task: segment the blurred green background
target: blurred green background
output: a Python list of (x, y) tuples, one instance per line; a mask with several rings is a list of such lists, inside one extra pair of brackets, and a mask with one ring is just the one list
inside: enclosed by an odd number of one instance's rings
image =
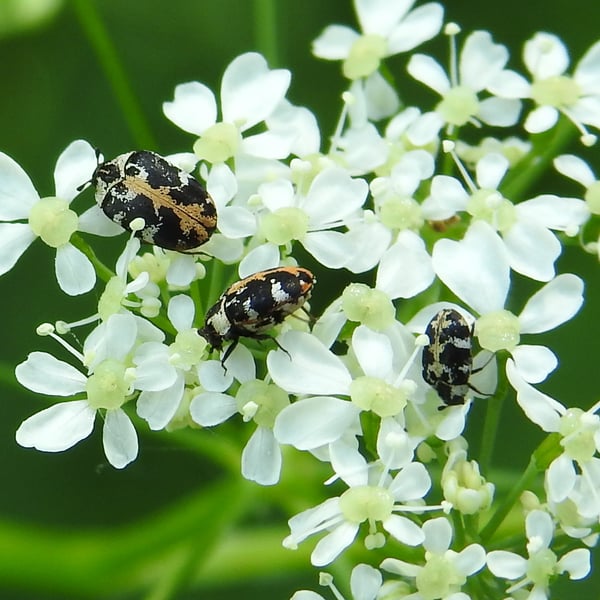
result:
[[(317, 570), (309, 568), (306, 551), (294, 553), (279, 548), (287, 517), (271, 507), (274, 489), (226, 482), (219, 460), (238, 460), (238, 456), (209, 460), (184, 447), (196, 443), (184, 438), (174, 445), (168, 436), (142, 434), (139, 460), (120, 473), (104, 463), (98, 424), (93, 436), (64, 454), (44, 454), (16, 446), (14, 432), (23, 419), (45, 406), (43, 400), (19, 388), (12, 377), (13, 367), (35, 349), (58, 353), (55, 342), (35, 336), (35, 326), (43, 321), (74, 319), (93, 312), (95, 297), (68, 299), (58, 291), (53, 271), (53, 255), (36, 243), (0, 282), (4, 316), (0, 362), (3, 384), (0, 406), (0, 600), (43, 600), (73, 598), (265, 598), (284, 599), (301, 586), (317, 590)], [(263, 3), (238, 0), (93, 0), (57, 2), (0, 0), (0, 149), (24, 166), (42, 196), (53, 193), (52, 171), (58, 154), (74, 139), (85, 138), (109, 157), (140, 146), (144, 128), (132, 132), (94, 51), (78, 9), (87, 4), (97, 10), (132, 89), (157, 150), (163, 154), (190, 150), (191, 137), (171, 125), (161, 113), (161, 102), (171, 99), (176, 83), (199, 79), (217, 92), (224, 67), (239, 53), (263, 48), (256, 35)], [(333, 130), (344, 82), (339, 75), (339, 64), (318, 61), (310, 56), (310, 43), (328, 23), (356, 24), (348, 0), (282, 0), (276, 4), (278, 58), (276, 66), (291, 68), (293, 79), (288, 98), (317, 112), (325, 135)], [(558, 33), (569, 45), (574, 62), (599, 37), (596, 0), (483, 2), (476, 0), (446, 2), (446, 18), (458, 22), (466, 32), (479, 28), (492, 30), (495, 40), (510, 45), (516, 55), (511, 66), (520, 68), (520, 46), (535, 30)], [(598, 316), (600, 296), (597, 259), (569, 250), (559, 263), (559, 270), (582, 274), (588, 283), (586, 306), (571, 324), (535, 341), (549, 344), (560, 355), (561, 367), (543, 388), (563, 401), (587, 407), (597, 400)], [(210, 564), (193, 576), (198, 585), (189, 592), (147, 594), (126, 581), (136, 568), (135, 582), (153, 579), (152, 567), (134, 562), (141, 545), (153, 549), (159, 570), (162, 560), (178, 561), (179, 531), (194, 532), (194, 557), (178, 571), (182, 580), (202, 562), (203, 552), (213, 555)], [(521, 469), (541, 438), (540, 431), (526, 424), (519, 410), (507, 403), (495, 463), (496, 467)], [(588, 581), (559, 586), (555, 597), (597, 600), (600, 588), (600, 560)], [(218, 526), (227, 509), (245, 514), (235, 534)], [(218, 455), (220, 434), (218, 429), (198, 434)], [(247, 569), (228, 570), (236, 552), (247, 551)], [(483, 408), (475, 406), (470, 429), (476, 439)], [(540, 184), (540, 191), (559, 190), (565, 183), (548, 179)], [(252, 525), (271, 524), (260, 540), (252, 539)], [(390, 61), (400, 84), (405, 56)], [(43, 20), (34, 17), (47, 4), (55, 7)], [(147, 521), (146, 538), (129, 534)], [(160, 555), (164, 543), (172, 543), (174, 550), (165, 558)], [(250, 516), (240, 504), (249, 499), (254, 503)], [(32, 22), (24, 24), (15, 12), (19, 8)], [(111, 582), (102, 576), (116, 572), (122, 576)], [(596, 172), (600, 173), (598, 150), (594, 150)], [(177, 588), (177, 582), (164, 582), (165, 590)], [(304, 508), (289, 500), (290, 512)], [(238, 541), (237, 549), (226, 546), (228, 539)], [(432, 97), (423, 92), (425, 103)]]

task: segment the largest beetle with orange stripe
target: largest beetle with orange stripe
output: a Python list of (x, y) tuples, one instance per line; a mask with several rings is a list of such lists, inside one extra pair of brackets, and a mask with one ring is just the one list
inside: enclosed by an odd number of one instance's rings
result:
[(214, 349), (221, 350), (225, 341), (232, 341), (222, 358), (222, 365), (236, 346), (240, 337), (263, 339), (268, 337), (264, 332), (283, 321), (286, 317), (302, 307), (311, 295), (315, 280), (314, 276), (307, 268), (289, 266), (274, 268), (258, 272), (232, 284), (206, 313), (205, 326), (198, 331)]
[(131, 230), (134, 219), (143, 219), (143, 226), (136, 233), (143, 241), (167, 249), (183, 252), (193, 250), (207, 241), (216, 228), (217, 217), (215, 204), (204, 188), (193, 176), (172, 164), (156, 153), (142, 150), (121, 154), (112, 160), (100, 163), (92, 175), (92, 183), (96, 189), (96, 201), (108, 217), (124, 228)]

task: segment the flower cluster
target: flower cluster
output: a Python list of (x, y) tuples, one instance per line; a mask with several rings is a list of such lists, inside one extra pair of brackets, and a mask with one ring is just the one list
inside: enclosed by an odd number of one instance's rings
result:
[[(587, 576), (600, 522), (600, 407), (570, 408), (536, 388), (559, 366), (557, 355), (533, 337), (570, 321), (582, 306), (584, 286), (579, 276), (555, 270), (566, 239), (599, 256), (600, 183), (583, 158), (559, 152), (577, 134), (582, 152), (597, 140), (588, 128), (600, 128), (600, 41), (591, 47), (571, 72), (567, 50), (559, 37), (540, 31), (523, 44), (524, 75), (509, 68), (510, 52), (486, 30), (463, 34), (437, 3), (354, 0), (360, 31), (337, 25), (328, 26), (313, 43), (313, 54), (327, 60), (340, 60), (348, 85), (329, 148), (324, 150), (318, 120), (310, 110), (287, 101), (291, 72), (273, 68), (257, 53), (244, 53), (225, 68), (219, 96), (201, 82), (182, 83), (162, 108), (167, 119), (193, 136), (188, 150), (166, 160), (203, 180), (219, 215), (215, 233), (195, 253), (143, 247), (136, 236), (147, 223), (133, 221), (116, 266), (107, 269), (91, 250), (86, 234), (113, 236), (124, 231), (104, 214), (101, 202), (79, 215), (70, 203), (96, 177), (99, 159), (89, 143), (77, 139), (60, 155), (55, 168), (56, 196), (40, 198), (29, 178), (12, 158), (0, 153), (0, 271), (7, 272), (36, 237), (56, 250), (56, 275), (60, 288), (69, 295), (88, 293), (103, 278), (96, 315), (37, 328), (69, 351), (77, 365), (34, 351), (16, 369), (17, 381), (32, 391), (65, 399), (26, 419), (17, 430), (17, 443), (46, 452), (64, 451), (91, 434), (96, 416), (101, 417), (106, 458), (115, 468), (123, 468), (139, 454), (134, 413), (152, 430), (213, 427), (239, 415), (249, 429), (241, 455), (241, 476), (267, 487), (281, 484), (290, 446), (319, 460), (328, 481), (289, 521), (288, 549), (318, 535), (310, 560), (315, 567), (329, 566), (352, 545), (362, 558), (351, 573), (353, 598), (400, 597), (412, 600), (548, 597), (550, 583), (562, 573), (575, 580)], [(488, 458), (476, 461), (463, 434), (473, 401), (496, 410), (505, 397), (514, 398), (527, 418), (548, 434), (516, 488), (503, 489), (494, 484)], [(293, 273), (299, 257), (317, 275), (311, 301), (320, 310), (308, 320), (299, 308), (310, 294), (286, 290), (275, 276), (268, 296), (253, 295), (254, 285), (269, 268)], [(440, 96), (426, 110), (403, 104), (384, 59), (408, 51), (407, 73)], [(432, 319), (447, 307), (461, 312), (469, 326), (469, 335), (434, 341), (423, 334)], [(572, 197), (528, 193), (541, 174), (552, 167), (576, 183)], [(461, 402), (448, 407), (422, 376), (424, 345), (445, 385), (459, 385)], [(448, 73), (434, 57), (412, 51), (439, 34), (449, 39)], [(201, 334), (208, 310), (227, 289), (238, 311), (212, 310), (219, 344)], [(514, 516), (509, 547), (496, 534), (510, 510)], [(75, 328), (87, 328), (81, 347), (73, 347), (63, 335)], [(323, 597), (306, 589), (293, 595), (294, 600), (315, 600)], [(514, 296), (515, 283), (526, 280), (530, 296)], [(455, 348), (467, 348), (468, 363), (457, 364)], [(136, 189), (146, 189), (151, 173), (126, 174), (143, 178)], [(320, 578), (341, 599), (329, 575)], [(327, 307), (320, 298), (335, 297)]]

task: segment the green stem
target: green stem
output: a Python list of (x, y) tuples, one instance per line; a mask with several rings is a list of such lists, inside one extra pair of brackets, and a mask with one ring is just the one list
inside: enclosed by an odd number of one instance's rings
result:
[(561, 117), (554, 129), (549, 132), (533, 136), (533, 148), (507, 175), (502, 183), (501, 188), (503, 195), (513, 201), (518, 201), (524, 199), (527, 192), (547, 170), (551, 163), (577, 134), (577, 130), (567, 118)]
[(479, 459), (479, 464), (481, 471), (484, 475), (489, 471), (494, 448), (501, 414), (508, 388), (508, 382), (506, 377), (503, 363), (499, 371), (500, 380), (495, 394), (486, 401), (486, 414), (483, 428), (480, 454)]
[(156, 147), (156, 142), (145, 120), (139, 103), (136, 98), (117, 53), (96, 9), (96, 3), (89, 0), (71, 0), (80, 23), (97, 57), (119, 105), (136, 145), (142, 148), (151, 149)]
[(70, 242), (77, 248), (86, 255), (86, 256), (92, 263), (99, 278), (105, 282), (108, 282), (111, 278), (115, 276), (115, 273), (100, 261), (91, 247), (79, 234), (76, 233), (71, 236)]
[(508, 495), (496, 510), (488, 522), (481, 531), (481, 542), (484, 543), (488, 541), (502, 523), (518, 500), (519, 497), (524, 490), (528, 488), (538, 474), (539, 470), (535, 458), (532, 456), (529, 464), (517, 483), (511, 489)]
[(277, 4), (276, 0), (253, 0), (254, 26), (254, 35), (258, 51), (264, 56), (271, 67), (275, 67), (281, 64), (280, 50), (278, 42), (277, 20)]

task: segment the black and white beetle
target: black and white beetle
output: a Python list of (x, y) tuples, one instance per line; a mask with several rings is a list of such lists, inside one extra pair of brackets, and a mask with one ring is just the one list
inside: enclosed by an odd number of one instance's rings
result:
[(270, 338), (264, 332), (283, 321), (286, 317), (302, 307), (306, 301), (310, 298), (315, 281), (313, 274), (304, 267), (289, 267), (273, 268), (253, 274), (233, 284), (224, 292), (216, 303), (207, 311), (203, 328), (197, 332), (204, 337), (213, 349), (221, 350), (224, 342), (228, 341), (232, 342), (225, 352), (221, 361), (223, 365), (242, 337), (261, 339)]
[(463, 315), (454, 309), (441, 309), (432, 319), (427, 326), (425, 333), (429, 339), (429, 344), (424, 347), (422, 357), (422, 375), (424, 380), (433, 387), (445, 405), (441, 409), (451, 406), (464, 404), (469, 389), (475, 389), (468, 383), (472, 372), (472, 349), (473, 327), (469, 325)]
[(96, 189), (95, 195), (97, 203), (108, 217), (125, 229), (131, 230), (131, 222), (138, 218), (144, 219), (144, 227), (135, 234), (145, 242), (167, 249), (182, 252), (193, 250), (207, 241), (216, 228), (217, 216), (215, 204), (201, 184), (191, 175), (175, 166), (156, 153), (142, 150), (122, 154), (111, 160), (99, 164), (93, 173), (91, 181)]

